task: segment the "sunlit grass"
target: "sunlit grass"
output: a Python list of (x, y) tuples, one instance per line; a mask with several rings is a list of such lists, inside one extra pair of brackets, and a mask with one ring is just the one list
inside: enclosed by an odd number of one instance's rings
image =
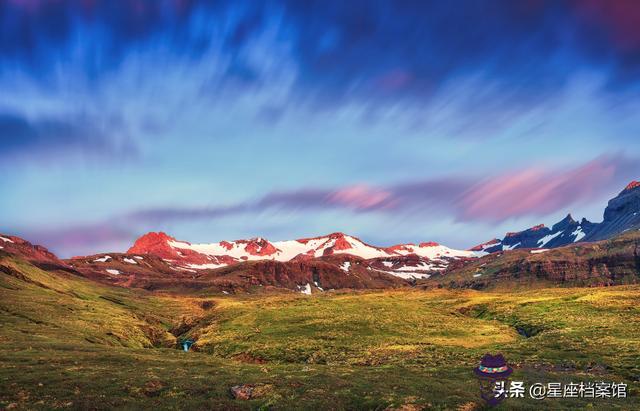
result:
[[(631, 386), (627, 400), (595, 400), (511, 401), (503, 408), (585, 408), (591, 403), (596, 408), (639, 409), (640, 341), (638, 334), (640, 323), (640, 287), (542, 289), (513, 292), (481, 292), (465, 290), (350, 292), (328, 293), (307, 296), (296, 293), (202, 297), (162, 295), (100, 285), (80, 278), (43, 272), (25, 263), (6, 260), (1, 262), (21, 272), (23, 279), (0, 273), (0, 407), (50, 408), (143, 408), (246, 409), (264, 407), (280, 409), (376, 409), (404, 405), (450, 410), (466, 404), (480, 404), (472, 369), (485, 352), (502, 352), (516, 370), (513, 378), (533, 382), (604, 380), (625, 381)], [(260, 385), (259, 397), (248, 401), (233, 400), (228, 387), (239, 383)], [(195, 338), (195, 351), (184, 353), (175, 348), (176, 336)], [(531, 334), (527, 339), (518, 330)]]

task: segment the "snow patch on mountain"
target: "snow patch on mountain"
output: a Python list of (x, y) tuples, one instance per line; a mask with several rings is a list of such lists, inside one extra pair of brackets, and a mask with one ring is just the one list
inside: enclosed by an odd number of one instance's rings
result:
[(520, 242), (510, 246), (505, 245), (501, 246), (503, 247), (503, 251), (510, 251), (515, 249), (521, 245), (521, 243)]
[(311, 295), (312, 293), (311, 285), (308, 283), (307, 282), (306, 286), (299, 286), (300, 292), (303, 294), (307, 295)]
[(543, 247), (552, 240), (559, 236), (563, 233), (563, 231), (559, 231), (559, 232), (552, 234), (544, 236), (542, 239), (538, 240), (539, 249)]
[[(437, 271), (445, 269), (453, 259), (481, 257), (485, 252), (457, 250), (436, 243), (402, 244), (390, 247), (378, 247), (370, 245), (353, 236), (341, 233), (335, 233), (318, 237), (272, 242), (260, 237), (247, 240), (223, 241), (216, 243), (194, 244), (178, 240), (163, 233), (148, 233), (137, 240), (129, 253), (156, 255), (175, 266), (186, 267), (199, 270), (204, 269), (214, 269), (246, 261), (269, 260), (284, 262), (299, 259), (319, 258), (334, 255), (351, 255), (365, 260), (409, 258), (410, 264), (400, 261), (377, 262), (391, 271), (409, 272), (413, 270)], [(339, 262), (339, 268), (347, 274), (353, 267), (353, 262)], [(420, 278), (423, 276), (414, 275), (413, 278)], [(400, 269), (403, 264), (408, 266)]]
[(575, 236), (574, 242), (578, 242), (583, 239), (586, 235), (587, 234), (582, 231), (582, 227), (580, 225), (575, 231), (570, 234), (573, 236)]
[[(300, 255), (307, 255), (311, 257), (319, 257), (331, 254), (348, 254), (367, 259), (413, 254), (431, 259), (436, 259), (442, 257), (477, 257), (479, 253), (472, 251), (457, 250), (441, 245), (418, 245), (410, 244), (391, 247), (386, 249), (372, 246), (363, 242), (355, 237), (339, 233), (335, 233), (330, 235), (321, 237), (297, 240), (281, 241), (271, 243), (261, 238), (249, 240), (225, 241), (219, 243), (203, 244), (192, 244), (180, 241), (169, 241), (168, 244), (175, 249), (189, 250), (209, 256), (228, 256), (237, 260), (250, 261), (255, 260), (272, 259), (278, 261), (288, 261)], [(265, 255), (258, 255), (262, 248), (248, 250), (249, 244), (266, 244), (274, 247), (275, 252)]]
[(430, 274), (412, 271), (404, 271), (400, 270), (394, 271), (389, 271), (376, 269), (372, 269), (369, 266), (368, 269), (387, 274), (395, 276), (401, 278), (409, 280), (414, 279), (425, 279), (430, 277)]
[(224, 267), (227, 265), (225, 264), (215, 264), (212, 263), (208, 264), (188, 264), (188, 267), (194, 269), (215, 269), (219, 268)]
[(440, 267), (429, 264), (423, 262), (416, 266), (406, 266), (400, 267), (396, 270), (394, 271), (405, 271), (414, 272), (417, 270), (443, 270), (447, 267)]

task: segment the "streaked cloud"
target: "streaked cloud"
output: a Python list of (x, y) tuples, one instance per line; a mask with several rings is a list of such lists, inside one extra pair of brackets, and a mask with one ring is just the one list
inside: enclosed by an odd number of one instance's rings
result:
[(117, 250), (125, 251), (131, 244), (132, 239), (136, 238), (137, 233), (133, 230), (110, 221), (94, 223), (80, 224), (63, 227), (50, 227), (28, 228), (20, 230), (19, 234), (32, 243), (44, 245), (62, 257), (67, 257), (86, 255)]
[[(187, 238), (212, 240), (255, 231), (257, 220), (272, 218), (285, 239), (289, 216), (301, 216), (297, 224), (309, 227), (352, 227), (382, 240), (389, 236), (388, 220), (396, 222), (394, 243), (403, 232), (436, 230), (423, 240), (476, 237), (470, 243), (485, 241), (486, 227), (514, 223), (509, 229), (580, 205), (603, 202), (631, 178), (638, 178), (640, 68), (638, 34), (640, 3), (630, 0), (453, 2), (225, 1), (165, 0), (151, 1), (0, 1), (0, 166), (0, 198), (0, 229), (18, 233), (70, 255), (126, 243), (131, 237), (148, 230), (177, 229)], [(452, 236), (463, 224), (465, 235)]]
[(300, 210), (344, 209), (354, 213), (367, 213), (376, 212), (396, 214), (406, 212), (419, 218), (436, 212), (467, 221), (497, 222), (524, 216), (544, 216), (566, 209), (575, 204), (593, 200), (610, 193), (618, 187), (624, 187), (629, 180), (640, 174), (640, 166), (637, 160), (618, 154), (611, 154), (602, 156), (572, 168), (535, 166), (513, 170), (486, 177), (474, 175), (449, 177), (433, 180), (400, 183), (383, 187), (375, 187), (363, 184), (333, 189), (305, 188), (283, 192), (270, 193), (257, 200), (227, 206), (195, 208), (150, 209), (133, 213), (126, 217), (133, 220), (214, 219), (236, 214), (261, 212), (270, 208)]
[(465, 220), (484, 220), (494, 222), (500, 222), (506, 219), (528, 215), (537, 216), (544, 216), (560, 210), (567, 210), (571, 205), (597, 199), (604, 193), (609, 193), (614, 188), (624, 187), (624, 182), (640, 176), (640, 167), (636, 159), (630, 159), (620, 155), (604, 155), (582, 165), (567, 169), (532, 167), (493, 177), (480, 182), (463, 194), (459, 207), (460, 211), (459, 218)]
[(120, 130), (112, 125), (107, 136), (99, 122), (92, 122), (87, 118), (66, 117), (62, 118), (41, 118), (31, 119), (23, 115), (7, 112), (0, 112), (0, 157), (4, 164), (35, 160), (42, 162), (54, 162), (58, 156), (63, 159), (71, 155), (77, 154), (87, 157), (97, 159), (115, 158), (120, 161), (135, 157), (136, 148), (130, 140), (124, 136)]

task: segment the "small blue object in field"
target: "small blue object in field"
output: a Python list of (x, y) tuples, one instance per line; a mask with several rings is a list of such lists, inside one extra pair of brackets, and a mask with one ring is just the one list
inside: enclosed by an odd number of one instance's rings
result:
[(190, 340), (183, 340), (181, 343), (182, 347), (185, 352), (188, 352), (191, 347), (194, 343), (194, 341)]

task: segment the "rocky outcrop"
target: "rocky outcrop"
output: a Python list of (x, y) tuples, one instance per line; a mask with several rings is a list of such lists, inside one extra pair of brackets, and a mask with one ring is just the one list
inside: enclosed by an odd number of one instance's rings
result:
[(283, 262), (264, 260), (239, 264), (217, 270), (213, 273), (202, 275), (200, 279), (210, 279), (213, 283), (222, 282), (226, 284), (236, 284), (238, 288), (245, 288), (249, 286), (267, 286), (282, 287), (302, 292), (306, 287), (310, 290), (324, 291), (334, 289), (377, 289), (409, 286), (408, 282), (391, 274), (376, 270), (370, 269), (367, 261), (357, 257), (346, 255), (332, 255), (310, 260), (298, 260)]
[(516, 250), (491, 254), (460, 267), (451, 267), (440, 276), (435, 276), (423, 282), (429, 286), (441, 286), (480, 289), (491, 287), (512, 287), (518, 284), (530, 286), (535, 284), (577, 286), (602, 286), (640, 283), (640, 233), (632, 232), (608, 240), (560, 247), (552, 250)]
[(163, 259), (172, 260), (180, 260), (187, 264), (206, 264), (211, 262), (211, 259), (206, 255), (187, 249), (177, 249), (171, 246), (171, 242), (177, 242), (177, 240), (163, 232), (150, 232), (137, 239), (132, 247), (127, 252), (128, 254), (149, 255), (154, 255)]
[(592, 223), (585, 219), (579, 222), (573, 219), (570, 213), (562, 220), (555, 224), (550, 228), (542, 224), (535, 226), (523, 231), (507, 233), (503, 240), (495, 239), (472, 248), (471, 251), (482, 251), (490, 253), (501, 251), (520, 249), (551, 248), (561, 247), (576, 242), (582, 241), (585, 236), (593, 230), (596, 224)]
[(609, 201), (604, 213), (603, 222), (599, 224), (585, 237), (585, 241), (596, 241), (606, 239), (621, 233), (634, 229), (640, 229), (640, 182), (633, 181), (616, 197)]
[(33, 244), (19, 237), (8, 235), (4, 235), (0, 234), (0, 253), (4, 252), (10, 254), (18, 256), (32, 263), (60, 265), (64, 267), (64, 263), (46, 248), (42, 246)]
[(251, 255), (256, 256), (269, 256), (276, 253), (278, 250), (268, 241), (264, 239), (260, 238), (255, 238), (257, 239), (247, 240), (244, 250)]

